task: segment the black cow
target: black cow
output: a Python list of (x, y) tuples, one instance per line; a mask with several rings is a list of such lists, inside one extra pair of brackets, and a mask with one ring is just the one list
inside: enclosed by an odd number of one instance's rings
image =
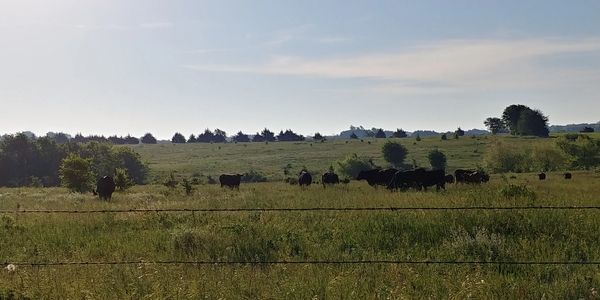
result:
[(480, 171), (476, 171), (476, 172), (465, 175), (464, 182), (472, 184), (478, 184), (488, 182), (490, 178), (489, 175), (484, 172)]
[(445, 189), (446, 178), (444, 170), (427, 170), (423, 168), (418, 168), (418, 169), (407, 171), (400, 171), (396, 172), (393, 178), (388, 185), (388, 189), (394, 190), (398, 189), (405, 190), (412, 187), (418, 190), (425, 189), (431, 186), (436, 186), (436, 190)]
[(370, 186), (376, 187), (377, 185), (388, 186), (398, 170), (396, 169), (391, 168), (387, 169), (376, 169), (364, 171), (361, 171), (355, 180), (366, 180)]
[(232, 189), (234, 188), (239, 189), (240, 183), (243, 176), (242, 174), (223, 174), (219, 176), (219, 181), (222, 187), (226, 186)]
[(306, 171), (302, 171), (299, 175), (298, 179), (298, 183), (301, 187), (304, 186), (310, 186), (310, 185), (312, 182), (312, 177), (310, 173)]
[(322, 176), (322, 181), (321, 181), (324, 187), (328, 185), (333, 185), (338, 184), (340, 183), (339, 176), (333, 172), (329, 171), (331, 172), (324, 173)]
[(449, 184), (453, 184), (455, 181), (455, 177), (453, 175), (449, 174), (445, 176), (445, 182)]
[(539, 180), (545, 180), (546, 178), (546, 174), (542, 172), (543, 173), (539, 173), (538, 176)]
[(572, 174), (568, 172), (566, 173), (564, 173), (564, 179), (570, 180), (571, 178), (572, 180)]
[(477, 172), (478, 171), (470, 170), (457, 169), (454, 174), (455, 180), (457, 184), (460, 183), (465, 183), (468, 181), (466, 180), (469, 175)]
[(104, 176), (97, 180), (97, 182), (96, 189), (93, 191), (94, 195), (98, 195), (100, 199), (105, 200), (110, 200), (112, 197), (113, 192), (115, 191), (116, 185), (112, 177), (108, 176)]

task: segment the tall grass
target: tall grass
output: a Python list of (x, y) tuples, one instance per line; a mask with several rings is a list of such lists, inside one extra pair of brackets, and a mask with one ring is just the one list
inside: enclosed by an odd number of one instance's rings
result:
[[(134, 213), (71, 215), (4, 214), (0, 216), (0, 261), (15, 262), (154, 260), (263, 261), (348, 260), (386, 259), (414, 260), (547, 261), (600, 261), (600, 219), (597, 211), (420, 211), (392, 212), (188, 213)], [(9, 293), (35, 298), (359, 298), (595, 298), (600, 284), (600, 274), (596, 266), (422, 265), (225, 265), (132, 265), (128, 266), (90, 266), (32, 267), (18, 266), (15, 272), (0, 270), (0, 295)], [(393, 193), (358, 183), (326, 189), (315, 186), (304, 190), (281, 183), (245, 184), (237, 192), (212, 186), (199, 186), (192, 196), (186, 196), (183, 190), (170, 190), (162, 186), (135, 187), (127, 192), (117, 193), (111, 202), (102, 202), (88, 195), (68, 194), (64, 189), (0, 189), (0, 209), (83, 209), (217, 207), (316, 207), (457, 206), (480, 205), (500, 206), (531, 205), (531, 193), (535, 194), (535, 205), (598, 205), (600, 173), (575, 173), (572, 181), (563, 180), (559, 174), (550, 173), (547, 181), (539, 182), (533, 174), (521, 174), (507, 182), (496, 176), (485, 186), (452, 185), (444, 192), (419, 192)], [(510, 185), (526, 187), (528, 193), (504, 192)]]

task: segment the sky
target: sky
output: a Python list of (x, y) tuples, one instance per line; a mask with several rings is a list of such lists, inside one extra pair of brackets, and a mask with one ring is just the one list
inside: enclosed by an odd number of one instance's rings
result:
[(482, 128), (485, 117), (500, 115), (505, 106), (517, 103), (540, 109), (549, 116), (551, 125), (600, 121), (600, 1), (509, 0), (393, 1), (305, 0), (301, 1), (225, 0), (1, 0), (0, 5), (0, 134), (30, 130), (40, 135), (52, 130), (70, 133), (140, 136), (147, 132), (166, 140), (178, 131), (185, 135), (201, 133), (206, 128), (221, 128), (231, 135), (240, 130), (251, 134), (266, 127), (274, 131), (289, 128), (306, 135), (315, 133), (332, 134), (347, 129), (350, 125), (391, 129), (402, 128), (409, 131), (422, 129), (443, 130)]

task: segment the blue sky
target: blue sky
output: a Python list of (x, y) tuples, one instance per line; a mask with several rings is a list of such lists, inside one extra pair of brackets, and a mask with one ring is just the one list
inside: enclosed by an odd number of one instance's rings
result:
[(7, 0), (0, 2), (0, 98), (1, 108), (0, 133), (30, 130), (40, 134), (50, 131), (64, 131), (69, 133), (139, 135), (149, 131), (161, 138), (169, 138), (176, 130), (186, 135), (217, 127), (231, 134), (241, 130), (252, 133), (266, 127), (275, 130), (290, 128), (304, 134), (337, 132), (352, 125), (388, 128), (450, 130), (456, 128), (483, 128), (483, 118), (500, 114), (505, 106), (519, 102), (540, 109), (550, 116), (551, 124), (600, 121), (600, 1), (248, 1), (52, 0)]

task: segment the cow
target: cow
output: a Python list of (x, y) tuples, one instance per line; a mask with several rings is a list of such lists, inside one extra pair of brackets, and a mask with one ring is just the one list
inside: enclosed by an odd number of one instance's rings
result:
[(242, 174), (223, 174), (219, 176), (219, 180), (222, 189), (225, 185), (231, 189), (235, 189), (233, 188), (239, 189), (240, 183), (243, 176)]
[(103, 176), (97, 180), (96, 188), (93, 192), (94, 195), (98, 195), (101, 200), (110, 200), (112, 197), (113, 192), (115, 191), (116, 185), (112, 177), (108, 176)]
[(445, 189), (446, 178), (444, 170), (426, 170), (424, 172), (417, 173), (421, 176), (418, 179), (419, 185), (426, 190), (430, 186), (436, 186), (436, 190)]
[(469, 174), (472, 174), (476, 172), (477, 171), (471, 170), (469, 170), (457, 169), (454, 174), (455, 180), (455, 181), (457, 184), (461, 183), (465, 183), (467, 182), (466, 179)]
[(453, 184), (455, 181), (455, 177), (453, 175), (449, 174), (445, 176), (445, 182), (449, 184)]
[(407, 171), (400, 171), (396, 172), (393, 178), (388, 185), (388, 189), (393, 190), (405, 190), (412, 187), (418, 190), (427, 189), (427, 187), (436, 186), (436, 190), (445, 189), (446, 178), (444, 170), (427, 170), (423, 168), (418, 168), (418, 169)]
[(464, 182), (472, 184), (478, 184), (488, 182), (490, 178), (489, 175), (482, 171), (478, 171), (468, 174), (464, 177)]
[(387, 169), (377, 169), (362, 171), (357, 176), (356, 180), (366, 180), (370, 186), (375, 187), (378, 185), (387, 186), (389, 185), (394, 176), (398, 170), (396, 169), (391, 168)]
[(546, 174), (542, 172), (543, 173), (539, 173), (538, 176), (539, 180), (545, 180), (546, 178)]
[(572, 180), (572, 174), (568, 172), (563, 174), (564, 175), (564, 179), (570, 180), (571, 178)]
[(330, 172), (325, 173), (322, 175), (322, 179), (321, 181), (323, 185), (323, 187), (326, 187), (328, 185), (333, 185), (338, 184), (340, 183), (339, 176), (333, 172), (329, 171)]
[(312, 182), (312, 178), (311, 174), (307, 171), (301, 171), (298, 178), (298, 183), (301, 187), (304, 186), (310, 186)]

